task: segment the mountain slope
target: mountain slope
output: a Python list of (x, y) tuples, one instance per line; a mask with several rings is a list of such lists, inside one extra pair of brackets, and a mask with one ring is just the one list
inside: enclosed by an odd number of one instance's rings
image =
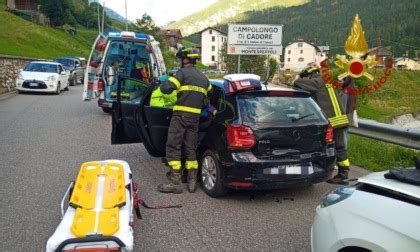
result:
[[(383, 46), (389, 46), (395, 55), (400, 55), (406, 51), (414, 53), (414, 49), (420, 50), (420, 19), (418, 15), (420, 12), (420, 1), (402, 0), (397, 1), (391, 0), (317, 0), (300, 6), (288, 8), (272, 8), (261, 11), (256, 11), (248, 12), (236, 17), (237, 22), (244, 23), (271, 23), (284, 25), (284, 37), (283, 44), (286, 44), (298, 38), (302, 38), (320, 45), (328, 44), (332, 47), (333, 53), (341, 52), (350, 30), (351, 25), (355, 15), (359, 14), (365, 31), (365, 35), (371, 47), (375, 46), (381, 37)], [(401, 44), (407, 44), (415, 47), (409, 47)]]
[(261, 0), (257, 1), (253, 0), (232, 0), (228, 1), (224, 0), (219, 0), (205, 9), (180, 20), (167, 26), (170, 29), (176, 28), (177, 29), (181, 29), (183, 35), (186, 36), (192, 34), (210, 26), (214, 26), (218, 24), (225, 23), (242, 13), (254, 10), (261, 10), (276, 6), (277, 7), (287, 7), (300, 5), (308, 2), (310, 0)]
[[(355, 15), (359, 14), (370, 47), (376, 46), (378, 38), (382, 38), (382, 46), (389, 46), (394, 55), (401, 55), (407, 52), (411, 57), (415, 57), (415, 49), (420, 57), (420, 19), (418, 15), (420, 11), (420, 1), (402, 0), (397, 1), (393, 0), (314, 0), (297, 6), (285, 7), (279, 6), (261, 9), (255, 9), (222, 19), (216, 26), (203, 13), (216, 13), (213, 5), (173, 25), (189, 22), (199, 24), (210, 24), (226, 31), (228, 23), (269, 24), (284, 24), (283, 44), (286, 45), (293, 40), (301, 38), (319, 45), (330, 45), (333, 54), (343, 52), (342, 48), (347, 37)], [(198, 42), (199, 36), (191, 36), (190, 40)], [(181, 26), (192, 30), (195, 26), (189, 23), (189, 26)], [(251, 5), (241, 7), (249, 10)], [(403, 45), (411, 45), (412, 47)], [(220, 4), (220, 1), (215, 4)]]
[(87, 57), (90, 51), (93, 41), (97, 34), (95, 30), (78, 29), (78, 34), (75, 36), (71, 36), (62, 30), (54, 29), (44, 26), (34, 24), (1, 9), (0, 10), (0, 54), (21, 56), (50, 59), (58, 56), (71, 55), (78, 55)]

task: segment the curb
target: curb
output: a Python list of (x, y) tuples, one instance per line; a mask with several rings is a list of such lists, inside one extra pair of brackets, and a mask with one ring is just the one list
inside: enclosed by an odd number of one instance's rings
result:
[(16, 96), (18, 93), (15, 89), (14, 91), (13, 91), (0, 95), (0, 101), (5, 100), (12, 97)]

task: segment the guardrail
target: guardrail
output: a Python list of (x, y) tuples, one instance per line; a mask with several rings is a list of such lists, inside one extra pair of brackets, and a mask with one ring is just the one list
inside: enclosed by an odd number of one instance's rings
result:
[(372, 120), (360, 119), (358, 121), (358, 128), (352, 127), (349, 128), (349, 132), (353, 134), (374, 139), (403, 146), (406, 147), (418, 150), (420, 150), (420, 129), (412, 128), (406, 128), (387, 124), (381, 123)]

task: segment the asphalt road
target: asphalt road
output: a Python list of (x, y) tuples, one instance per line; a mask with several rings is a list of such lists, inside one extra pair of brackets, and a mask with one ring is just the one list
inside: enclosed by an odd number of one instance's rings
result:
[[(156, 189), (157, 184), (165, 181), (164, 174), (166, 169), (158, 158), (149, 157), (142, 144), (114, 146), (110, 145), (111, 118), (97, 107), (96, 102), (83, 102), (81, 97), (82, 86), (80, 85), (58, 95), (24, 94), (0, 100), (0, 216), (1, 220), (0, 251), (43, 251), (47, 240), (60, 222), (60, 201), (68, 185), (76, 176), (81, 163), (88, 161), (110, 159), (122, 159), (129, 163), (134, 174), (134, 178), (140, 185), (140, 197), (150, 204), (183, 204), (182, 209), (147, 210), (142, 208), (143, 220), (136, 221), (135, 234), (135, 251), (218, 251), (222, 250), (239, 251), (247, 250), (256, 251), (310, 251), (310, 226), (312, 222), (315, 208), (319, 202), (321, 195), (332, 187), (326, 183), (304, 188), (253, 193), (247, 192), (235, 192), (225, 198), (219, 199), (209, 198), (200, 188), (196, 194), (184, 193), (180, 195), (159, 194)], [(354, 168), (351, 175), (358, 176), (364, 171)]]

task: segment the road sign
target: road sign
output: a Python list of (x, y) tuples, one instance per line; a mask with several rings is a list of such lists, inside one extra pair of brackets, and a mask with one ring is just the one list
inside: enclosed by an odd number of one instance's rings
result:
[(233, 55), (282, 55), (282, 25), (270, 25), (248, 24), (230, 24), (228, 32), (228, 54)]

